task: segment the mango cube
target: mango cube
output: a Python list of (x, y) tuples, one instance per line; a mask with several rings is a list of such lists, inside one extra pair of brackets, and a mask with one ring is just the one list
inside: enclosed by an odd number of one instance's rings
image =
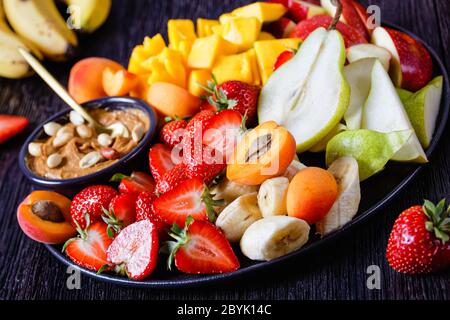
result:
[(195, 40), (197, 37), (195, 30), (194, 24), (192, 20), (178, 19), (172, 19), (168, 21), (168, 35), (170, 46), (174, 48), (178, 48), (180, 41), (185, 40)]
[(213, 34), (212, 27), (215, 26), (219, 25), (219, 21), (217, 20), (212, 20), (199, 18), (198, 20), (197, 18), (197, 31), (198, 37), (205, 37), (209, 36)]
[(208, 94), (207, 93), (206, 90), (201, 87), (200, 85), (207, 87), (208, 83), (208, 81), (212, 80), (212, 75), (210, 70), (194, 70), (190, 73), (188, 86), (190, 94), (200, 97)]
[(261, 41), (255, 41), (254, 46), (260, 73), (261, 79), (263, 84), (265, 84), (273, 72), (273, 68), (277, 58), (280, 54), (288, 49), (297, 49), (300, 43), (300, 39), (292, 38), (286, 39), (269, 40)]
[(256, 53), (255, 49), (252, 48), (246, 52), (249, 57), (249, 60), (251, 65), (253, 80), (253, 85), (255, 85), (260, 86), (261, 84), (261, 77), (260, 77), (258, 65), (257, 60)]
[(240, 54), (227, 56), (222, 56), (218, 58), (216, 63), (213, 68), (212, 72), (216, 79), (219, 84), (223, 83), (230, 80), (236, 80), (244, 82), (250, 84), (254, 84), (252, 65), (251, 59), (250, 55), (246, 52)]
[(249, 18), (238, 18), (230, 20), (222, 25), (223, 29), (222, 34), (223, 38), (237, 45), (240, 52), (245, 51), (249, 49), (253, 46), (253, 43), (257, 40), (260, 33), (262, 24), (257, 18), (251, 17)]
[(231, 20), (235, 19), (237, 17), (231, 13), (224, 13), (226, 14), (222, 14), (219, 18), (220, 24), (225, 24)]
[(212, 26), (211, 29), (213, 33), (213, 34), (222, 36), (223, 34), (223, 26), (221, 25), (215, 25), (217, 26)]
[(181, 53), (173, 49), (169, 48), (165, 48), (158, 56), (152, 57), (148, 59), (141, 63), (141, 65), (150, 75), (148, 79), (148, 85), (156, 82), (167, 82), (186, 88), (186, 82), (187, 72), (183, 62), (183, 58)]
[(201, 38), (196, 39), (192, 47), (188, 60), (188, 67), (195, 69), (211, 69), (217, 57), (221, 55), (226, 55), (235, 54), (237, 51), (237, 46), (230, 42), (217, 35), (212, 35), (212, 36)]
[(287, 8), (283, 5), (278, 3), (256, 2), (236, 9), (232, 11), (232, 15), (240, 17), (255, 17), (262, 23), (273, 22), (279, 19), (287, 12)]
[(259, 35), (258, 39), (257, 40), (257, 41), (270, 40), (274, 40), (276, 39), (272, 34), (268, 32), (262, 31)]
[(133, 50), (129, 61), (128, 70), (129, 71), (135, 74), (145, 74), (149, 72), (146, 68), (141, 65), (146, 60), (159, 54), (163, 51), (166, 46), (165, 42), (161, 34), (157, 34), (152, 38), (146, 36), (142, 45), (137, 45)]
[(166, 46), (165, 41), (161, 34), (158, 34), (151, 38), (149, 37), (145, 37), (143, 42), (144, 50), (147, 52), (148, 56), (153, 56), (159, 54)]

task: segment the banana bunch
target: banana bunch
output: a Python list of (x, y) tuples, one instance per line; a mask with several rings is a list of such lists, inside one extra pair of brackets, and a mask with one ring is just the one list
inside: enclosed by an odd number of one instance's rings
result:
[(227, 238), (231, 242), (238, 242), (248, 227), (256, 221), (262, 218), (261, 212), (258, 206), (257, 193), (256, 192), (248, 194), (242, 195), (232, 202), (221, 212), (216, 221), (216, 226), (222, 230)]
[(54, 0), (0, 0), (0, 76), (10, 78), (18, 79), (32, 74), (31, 69), (19, 53), (18, 48), (25, 48), (41, 59), (45, 57), (55, 61), (63, 61), (72, 56), (78, 45), (77, 36), (72, 27), (78, 28), (83, 31), (92, 32), (104, 22), (109, 13), (111, 6), (111, 0), (65, 0), (71, 13), (71, 18), (67, 21), (62, 17), (55, 4)]
[(333, 162), (329, 168), (328, 171), (333, 174), (338, 183), (339, 193), (338, 197), (330, 211), (327, 214), (322, 221), (318, 222), (316, 225), (317, 232), (323, 236), (342, 227), (344, 225), (353, 219), (357, 212), (361, 198), (359, 174), (358, 162), (353, 157), (342, 157)]
[(259, 220), (253, 223), (245, 232), (240, 241), (240, 247), (243, 254), (247, 257), (253, 260), (266, 261), (274, 259), (290, 253), (297, 250), (303, 246), (309, 239), (310, 227), (304, 220), (286, 216), (271, 216)]

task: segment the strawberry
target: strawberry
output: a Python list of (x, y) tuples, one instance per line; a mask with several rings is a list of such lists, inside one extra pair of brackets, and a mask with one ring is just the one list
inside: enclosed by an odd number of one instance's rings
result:
[(159, 194), (163, 194), (169, 191), (175, 187), (188, 178), (187, 176), (186, 167), (182, 164), (178, 164), (170, 170), (163, 175), (163, 176), (158, 182), (156, 186), (156, 192)]
[[(303, 41), (315, 30), (320, 27), (327, 28), (332, 24), (333, 18), (329, 16), (323, 15), (318, 15), (312, 17), (297, 24), (297, 25), (291, 33), (289, 37), (292, 38), (299, 38)], [(368, 43), (364, 36), (359, 33), (359, 31), (348, 25), (341, 22), (337, 22), (336, 28), (342, 35), (344, 39), (345, 45), (347, 48), (357, 44)]]
[(168, 192), (156, 199), (153, 203), (154, 210), (164, 221), (170, 225), (176, 223), (179, 225), (184, 225), (186, 219), (189, 215), (198, 220), (209, 220), (214, 222), (216, 218), (216, 214), (213, 207), (223, 205), (222, 201), (213, 200), (208, 188), (204, 185), (202, 180), (198, 178), (194, 178), (183, 182)]
[(168, 122), (164, 125), (160, 132), (160, 140), (170, 147), (173, 148), (181, 143), (183, 138), (184, 132), (187, 125), (187, 121), (183, 120), (176, 120)]
[[(186, 175), (188, 179), (198, 178), (202, 180), (206, 184), (211, 183), (217, 176), (221, 174), (226, 167), (226, 163), (208, 163), (204, 162), (206, 163), (199, 164), (195, 166), (187, 168)], [(218, 161), (223, 162), (222, 159)]]
[(444, 210), (445, 202), (445, 198), (436, 206), (426, 199), (423, 206), (414, 206), (404, 211), (396, 220), (388, 242), (387, 253), (387, 259), (391, 267), (395, 270), (402, 273), (413, 274), (429, 273), (439, 271), (444, 269), (450, 267), (450, 208)]
[(0, 115), (0, 144), (19, 133), (29, 124), (29, 120), (22, 116), (6, 115)]
[(275, 71), (284, 64), (290, 60), (295, 56), (296, 52), (296, 50), (285, 50), (287, 51), (283, 51), (277, 58), (274, 64), (273, 69)]
[(63, 250), (73, 262), (82, 267), (95, 271), (99, 271), (104, 265), (108, 263), (106, 253), (106, 251), (113, 240), (107, 235), (107, 225), (102, 222), (96, 222), (91, 225), (90, 222), (89, 215), (86, 215), (85, 222), (86, 220), (86, 228), (82, 229), (78, 224), (77, 229), (79, 236), (68, 240), (64, 245)]
[(130, 279), (137, 280), (141, 280), (149, 276), (153, 271), (157, 264), (159, 245), (159, 241), (157, 229), (149, 220), (143, 220), (132, 224), (124, 229), (116, 237), (107, 250), (107, 261), (112, 264), (107, 267), (111, 268), (113, 265), (115, 270), (118, 274), (127, 275)]
[(187, 217), (185, 229), (181, 230), (176, 224), (172, 227), (170, 235), (178, 241), (168, 241), (163, 249), (170, 254), (168, 260), (168, 266), (170, 270), (174, 260), (176, 266), (180, 271), (191, 274), (207, 274), (231, 272), (236, 271), (240, 266), (239, 261), (232, 249), (230, 244), (222, 232), (211, 223), (206, 221), (199, 221), (195, 220), (191, 217)]
[(104, 222), (108, 225), (107, 232), (110, 237), (114, 237), (114, 235), (119, 233), (123, 228), (135, 222), (136, 220), (135, 201), (136, 203), (137, 194), (133, 193), (126, 193), (118, 195), (111, 200), (109, 207), (109, 211), (103, 208), (103, 214), (102, 218)]
[(110, 203), (113, 198), (119, 194), (114, 188), (104, 185), (94, 185), (84, 189), (76, 195), (72, 201), (70, 211), (73, 225), (79, 225), (83, 230), (86, 226), (85, 215), (87, 214), (92, 222), (101, 220), (103, 212), (103, 208), (109, 208)]
[(211, 149), (216, 151), (216, 154), (222, 155), (224, 160), (228, 159), (228, 158), (234, 150), (239, 140), (245, 129), (244, 117), (237, 110), (224, 110), (211, 118), (203, 133), (203, 144), (210, 147)]
[(115, 182), (120, 182), (118, 189), (120, 193), (124, 194), (129, 193), (138, 193), (146, 191), (153, 192), (155, 188), (155, 182), (153, 178), (149, 175), (143, 172), (132, 172), (131, 176), (127, 176), (123, 174), (118, 173), (113, 176), (110, 181)]
[(162, 144), (156, 144), (150, 148), (149, 155), (149, 164), (151, 173), (157, 183), (164, 174), (175, 166), (172, 160), (171, 150), (169, 147)]
[(152, 222), (158, 229), (161, 237), (163, 237), (167, 230), (167, 225), (155, 212), (153, 207), (153, 203), (157, 196), (153, 193), (142, 192), (144, 193), (139, 194), (137, 198), (135, 203), (136, 219), (138, 221), (144, 220), (148, 220)]
[(260, 92), (260, 88), (240, 81), (228, 81), (218, 85), (214, 82), (210, 81), (208, 85), (209, 91), (212, 95), (206, 99), (210, 105), (215, 107), (218, 112), (227, 109), (231, 109), (239, 111), (242, 115), (247, 117), (246, 125), (250, 125), (256, 123), (257, 106)]

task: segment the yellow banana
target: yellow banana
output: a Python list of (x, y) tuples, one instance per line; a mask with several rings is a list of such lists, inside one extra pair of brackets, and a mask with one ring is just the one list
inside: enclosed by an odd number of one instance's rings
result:
[(63, 0), (68, 6), (69, 11), (71, 15), (71, 22), (73, 27), (78, 28), (83, 32), (91, 33), (98, 29), (106, 20), (110, 12), (111, 8), (111, 0)]
[(284, 177), (277, 177), (266, 180), (261, 186), (258, 193), (258, 204), (261, 211), (263, 217), (267, 217), (277, 215), (287, 215), (286, 198), (287, 190), (289, 186), (289, 182), (288, 178)]
[(13, 28), (15, 32), (28, 41), (34, 44), (47, 57), (53, 60), (60, 61), (68, 58), (78, 44), (77, 38), (74, 32), (68, 28), (65, 21), (58, 11), (53, 0), (3, 0), (4, 10), (9, 22)]

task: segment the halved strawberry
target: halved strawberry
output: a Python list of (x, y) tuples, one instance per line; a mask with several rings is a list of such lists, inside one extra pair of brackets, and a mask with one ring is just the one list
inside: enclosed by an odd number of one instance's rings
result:
[(73, 238), (67, 241), (64, 246), (62, 251), (66, 253), (71, 260), (80, 266), (94, 271), (98, 271), (106, 264), (108, 264), (106, 253), (106, 251), (113, 240), (107, 235), (107, 225), (102, 222), (95, 222), (92, 226), (88, 215), (86, 215), (86, 223), (87, 227), (83, 230), (78, 224), (77, 229), (79, 235), (77, 238)]
[(4, 142), (15, 135), (21, 132), (29, 123), (28, 119), (24, 117), (20, 116), (10, 115), (0, 115), (0, 144)]
[(185, 224), (186, 219), (189, 215), (198, 220), (209, 220), (213, 223), (217, 217), (213, 207), (223, 205), (222, 201), (213, 200), (208, 188), (205, 186), (200, 178), (194, 178), (183, 182), (173, 189), (153, 201), (153, 207), (155, 211), (164, 221), (170, 225), (175, 223), (181, 226)]
[(165, 237), (168, 226), (155, 212), (153, 206), (153, 201), (157, 198), (155, 194), (151, 193), (144, 192), (139, 194), (136, 200), (135, 205), (136, 217), (136, 221), (147, 220), (151, 221), (155, 226), (158, 230), (160, 237)]
[(119, 173), (115, 174), (110, 181), (115, 182), (120, 182), (118, 189), (120, 193), (124, 194), (129, 193), (153, 192), (155, 188), (155, 182), (152, 176), (144, 172), (132, 172), (131, 176), (127, 176), (123, 174)]
[(230, 244), (222, 232), (211, 223), (204, 221), (199, 221), (195, 220), (190, 216), (186, 221), (186, 226), (182, 231), (176, 224), (172, 227), (170, 235), (178, 241), (171, 241), (167, 242), (164, 248), (166, 252), (170, 253), (168, 261), (168, 266), (170, 270), (173, 261), (175, 261), (175, 265), (180, 271), (191, 274), (209, 274), (231, 272), (237, 270), (240, 266), (239, 260), (234, 253)]
[(222, 160), (227, 160), (235, 148), (241, 137), (245, 131), (245, 121), (241, 113), (235, 110), (224, 110), (211, 118), (203, 133), (203, 144), (216, 151), (216, 155), (222, 155)]
[(171, 190), (182, 182), (188, 178), (186, 169), (185, 165), (181, 163), (175, 166), (170, 170), (165, 173), (158, 181), (155, 189), (158, 194), (163, 194)]
[(186, 120), (174, 120), (169, 122), (164, 125), (160, 132), (160, 140), (162, 141), (170, 147), (173, 148), (180, 144), (182, 141), (184, 134), (185, 129), (187, 125), (188, 124)]
[(175, 165), (172, 159), (171, 148), (163, 144), (156, 144), (150, 148), (149, 155), (149, 165), (151, 173), (157, 183), (164, 174), (175, 166)]
[(107, 259), (114, 267), (114, 269), (117, 273), (127, 275), (130, 279), (141, 280), (149, 276), (155, 268), (157, 264), (159, 246), (158, 229), (148, 220), (143, 220), (134, 223), (122, 230), (113, 241), (107, 250)]
[(75, 196), (72, 201), (70, 211), (73, 226), (79, 225), (83, 230), (86, 226), (85, 218), (87, 214), (92, 222), (101, 220), (104, 208), (109, 208), (110, 203), (113, 198), (118, 195), (118, 192), (112, 187), (105, 185), (94, 185), (84, 189)]
[(104, 222), (108, 225), (107, 232), (110, 237), (114, 237), (114, 235), (119, 233), (122, 229), (136, 221), (136, 216), (135, 205), (137, 194), (135, 193), (127, 193), (118, 195), (112, 199), (109, 206), (109, 210), (103, 209), (103, 214), (102, 218)]

